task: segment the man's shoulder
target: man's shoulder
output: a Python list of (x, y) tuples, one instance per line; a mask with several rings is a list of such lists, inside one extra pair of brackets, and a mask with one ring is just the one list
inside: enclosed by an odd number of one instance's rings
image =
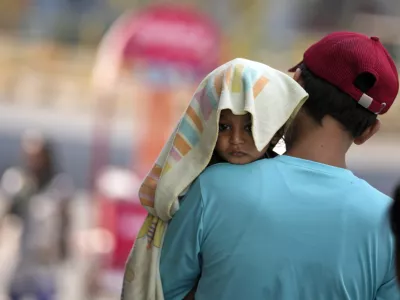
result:
[(362, 226), (367, 226), (368, 223), (373, 229), (374, 227), (379, 228), (379, 224), (384, 225), (387, 220), (388, 212), (393, 200), (388, 196), (375, 188), (365, 181), (360, 178), (360, 184), (356, 186), (352, 193), (350, 195), (350, 200), (347, 207), (355, 220), (363, 221), (359, 224), (365, 224)]
[(251, 187), (261, 180), (263, 180), (267, 177), (273, 163), (272, 160), (263, 159), (246, 165), (235, 165), (227, 163), (220, 163), (209, 167), (199, 176), (198, 181), (199, 181), (203, 191), (206, 190), (216, 192), (219, 190), (222, 192), (228, 190), (226, 189), (233, 190), (241, 189), (244, 187)]
[(273, 159), (263, 159), (248, 164), (242, 165), (236, 165), (228, 163), (219, 163), (206, 168), (200, 176), (201, 181), (216, 180), (220, 181), (226, 178), (232, 178), (239, 177), (256, 175), (261, 172), (268, 169), (273, 163)]
[(369, 202), (372, 203), (376, 210), (381, 211), (383, 218), (387, 219), (387, 215), (388, 211), (393, 203), (393, 199), (387, 195), (375, 188), (365, 181), (364, 182), (365, 186), (366, 185), (369, 197)]
[(361, 188), (359, 192), (361, 192), (361, 189), (364, 195), (364, 199), (367, 198), (369, 202), (374, 203), (376, 203), (376, 205), (381, 205), (385, 207), (386, 207), (392, 203), (392, 198), (377, 189), (364, 180), (360, 178), (360, 184), (361, 182), (360, 188)]

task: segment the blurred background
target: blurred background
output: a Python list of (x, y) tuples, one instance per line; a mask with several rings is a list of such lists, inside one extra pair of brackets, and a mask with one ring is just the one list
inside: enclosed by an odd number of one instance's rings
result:
[[(123, 266), (137, 232), (146, 214), (136, 196), (140, 183), (184, 109), (201, 78), (218, 65), (235, 57), (246, 57), (285, 70), (301, 60), (303, 50), (326, 33), (337, 30), (351, 30), (379, 36), (396, 61), (400, 64), (400, 2), (396, 0), (217, 0), (146, 1), (136, 0), (0, 0), (0, 175), (0, 299), (118, 299), (122, 281)], [(353, 171), (389, 196), (399, 179), (400, 100), (383, 119), (383, 131), (361, 148), (356, 147), (350, 152), (349, 163)]]

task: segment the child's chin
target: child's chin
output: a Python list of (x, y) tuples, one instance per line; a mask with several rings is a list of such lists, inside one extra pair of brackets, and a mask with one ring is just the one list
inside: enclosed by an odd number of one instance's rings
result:
[(242, 165), (247, 164), (252, 162), (251, 160), (241, 159), (229, 159), (228, 162), (232, 164), (238, 165)]

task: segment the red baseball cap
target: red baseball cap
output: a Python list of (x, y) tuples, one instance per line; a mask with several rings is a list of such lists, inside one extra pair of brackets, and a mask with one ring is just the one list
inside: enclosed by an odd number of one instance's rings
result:
[[(328, 35), (307, 49), (304, 54), (302, 62), (288, 71), (293, 72), (303, 63), (312, 73), (330, 83), (349, 95), (357, 101), (360, 105), (377, 114), (382, 114), (386, 113), (394, 102), (399, 90), (399, 78), (395, 63), (377, 37), (369, 37), (362, 34), (351, 32), (336, 32)], [(355, 78), (362, 73), (370, 73), (375, 76), (376, 82), (366, 95), (354, 85)]]

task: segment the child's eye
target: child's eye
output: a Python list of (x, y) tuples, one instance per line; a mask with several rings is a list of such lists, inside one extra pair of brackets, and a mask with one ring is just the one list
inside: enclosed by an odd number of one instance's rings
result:
[(229, 125), (223, 124), (219, 124), (219, 132), (221, 132), (229, 129)]
[(245, 131), (249, 132), (250, 134), (252, 131), (252, 127), (251, 129), (252, 125), (251, 124), (246, 126), (245, 127)]

